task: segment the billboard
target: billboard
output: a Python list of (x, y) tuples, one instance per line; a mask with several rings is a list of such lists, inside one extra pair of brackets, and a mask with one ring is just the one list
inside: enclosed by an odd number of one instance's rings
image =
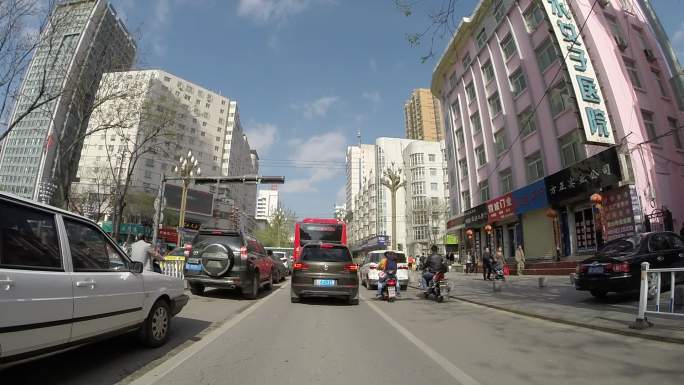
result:
[[(186, 204), (186, 212), (209, 216), (213, 216), (213, 204), (214, 200), (212, 194), (207, 192), (192, 189), (188, 189), (188, 192)], [(166, 207), (175, 210), (180, 210), (181, 203), (182, 187), (169, 184), (165, 185), (165, 191), (164, 195), (166, 200)]]
[[(561, 57), (566, 58), (566, 66), (575, 96), (587, 143), (602, 145), (609, 145), (616, 144), (604, 100), (592, 62), (587, 52), (587, 47), (581, 35), (581, 30), (566, 0), (541, 0), (551, 25), (561, 51)], [(578, 7), (583, 5), (577, 4)]]

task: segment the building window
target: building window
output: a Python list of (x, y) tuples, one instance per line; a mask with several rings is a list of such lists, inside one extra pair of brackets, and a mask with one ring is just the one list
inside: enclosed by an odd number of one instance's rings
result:
[(482, 203), (487, 201), (490, 199), (488, 181), (484, 181), (480, 183), (479, 182), (480, 195), (480, 199)]
[(668, 95), (666, 86), (664, 82), (663, 81), (660, 71), (656, 69), (652, 68), (651, 70), (654, 75), (655, 78), (660, 90), (661, 94), (663, 97), (667, 97)]
[(515, 97), (524, 91), (526, 87), (526, 80), (523, 72), (521, 68), (520, 68), (512, 74), (509, 78), (510, 83), (511, 87), (511, 91)]
[(629, 58), (623, 57), (623, 60), (628, 73), (634, 87), (638, 88), (642, 88), (642, 86), (638, 73), (635, 62)]
[(522, 112), (518, 115), (518, 124), (520, 128), (520, 132), (521, 137), (525, 137), (535, 131), (536, 131), (536, 125), (534, 115), (532, 109), (528, 107), (527, 109)]
[(493, 13), (496, 21), (498, 22), (502, 20), (506, 13), (504, 7), (503, 0), (499, 0), (495, 6), (494, 9)]
[(437, 169), (435, 168), (430, 168), (430, 176), (436, 176), (437, 174)]
[(626, 47), (627, 42), (626, 41), (622, 30), (616, 18), (608, 14), (604, 14), (609, 25), (615, 40), (619, 47), (623, 49), (622, 47)]
[(466, 91), (469, 103), (473, 101), (475, 98), (476, 97), (474, 85), (472, 81), (466, 86)]
[(452, 110), (453, 119), (457, 119), (460, 114), (460, 109), (458, 101), (458, 97), (451, 105), (452, 109), (451, 112)]
[(459, 163), (460, 173), (462, 178), (468, 176), (468, 172), (467, 161), (464, 159), (463, 159), (459, 161)]
[(575, 163), (583, 158), (580, 146), (580, 141), (577, 131), (573, 131), (560, 139), (559, 143), (561, 154), (562, 167), (568, 167)]
[(509, 33), (501, 42), (501, 46), (504, 56), (505, 59), (509, 59), (516, 51), (516, 46), (512, 34)]
[(154, 160), (152, 159), (146, 159), (145, 164), (148, 167), (154, 167)]
[(467, 210), (471, 208), (471, 204), (470, 195), (468, 190), (461, 192), (461, 198), (462, 202), (463, 210)]
[(674, 141), (675, 147), (678, 149), (682, 149), (682, 143), (680, 135), (680, 127), (678, 127), (678, 122), (675, 118), (668, 117), (668, 125)]
[(491, 117), (496, 117), (500, 112), (501, 114), (502, 108), (498, 92), (497, 92), (492, 95), (492, 96), (488, 98), (488, 101), (490, 109)]
[(488, 83), (493, 80), (495, 75), (491, 61), (487, 61), (481, 68), (485, 82), (486, 83)]
[(657, 134), (654, 119), (653, 113), (642, 109), (642, 116), (646, 130), (647, 135), (649, 140), (658, 145), (658, 139), (656, 139)]
[(501, 186), (501, 193), (504, 194), (511, 192), (513, 189), (513, 182), (511, 169), (509, 168), (499, 173), (499, 177)]
[(455, 134), (457, 142), (458, 148), (464, 146), (464, 134), (462, 129), (458, 129)]
[(152, 177), (152, 172), (150, 171), (144, 171), (144, 178), (149, 179), (153, 178)]
[(551, 91), (549, 96), (549, 100), (551, 107), (551, 115), (555, 117), (570, 107), (571, 103), (570, 99), (570, 95), (566, 81), (560, 81)]
[(551, 39), (546, 39), (540, 46), (535, 49), (535, 53), (539, 67), (541, 72), (543, 72), (557, 60), (560, 56), (554, 44)]
[(431, 183), (431, 191), (438, 191), (438, 183)]
[(538, 2), (534, 2), (528, 9), (524, 14), (526, 25), (529, 32), (535, 31), (545, 18), (545, 14)]
[(482, 131), (482, 126), (480, 116), (478, 112), (474, 113), (470, 118), (473, 135), (478, 133)]
[(434, 162), (436, 161), (436, 157), (435, 154), (428, 154), (428, 158), (429, 162)]
[(468, 52), (462, 60), (462, 63), (465, 71), (468, 67), (469, 67), (472, 61), (470, 56)]
[(494, 138), (496, 153), (497, 157), (503, 153), (506, 149), (506, 140), (505, 129), (501, 129), (496, 133), (494, 134)]
[(482, 48), (486, 43), (487, 39), (486, 32), (484, 28), (483, 27), (479, 33), (478, 33), (476, 37), (476, 41), (478, 48)]
[(485, 150), (483, 145), (482, 145), (478, 147), (477, 147), (475, 151), (478, 167), (480, 167), (486, 164), (486, 155)]
[(527, 172), (527, 180), (529, 184), (544, 177), (544, 171), (543, 162), (541, 156), (542, 155), (538, 152), (526, 158)]
[(425, 193), (425, 186), (424, 182), (415, 182), (411, 184), (412, 193), (415, 195), (421, 195)]

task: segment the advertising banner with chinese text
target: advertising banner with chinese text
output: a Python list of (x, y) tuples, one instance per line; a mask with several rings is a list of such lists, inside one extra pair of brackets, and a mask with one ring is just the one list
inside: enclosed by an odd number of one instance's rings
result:
[[(566, 0), (541, 0), (546, 12), (561, 51), (560, 56), (566, 59), (566, 67), (577, 104), (583, 127), (586, 141), (593, 144), (608, 145), (615, 143), (613, 133), (604, 100), (593, 65), (588, 53), (587, 47), (582, 37), (580, 28)], [(584, 6), (578, 2), (577, 7)]]
[(600, 191), (602, 187), (617, 186), (621, 179), (621, 172), (617, 152), (615, 148), (610, 148), (582, 161), (574, 164), (567, 168), (546, 177), (545, 181), (548, 200), (551, 204), (559, 204), (568, 199), (583, 196), (589, 197), (592, 193)]
[(486, 204), (482, 204), (472, 208), (465, 211), (464, 215), (465, 219), (464, 223), (466, 228), (474, 227), (478, 227), (482, 226), (486, 224), (488, 220), (488, 213)]
[(633, 203), (636, 197), (636, 191), (632, 186), (627, 185), (602, 193), (602, 213), (605, 224), (605, 232), (604, 239), (608, 241), (636, 234), (636, 227), (635, 212)]
[(548, 202), (545, 181), (542, 179), (512, 192), (514, 211), (517, 214), (522, 214), (548, 207), (549, 203)]
[(511, 192), (504, 195), (491, 200), (486, 203), (488, 212), (488, 220), (490, 223), (500, 221), (508, 218), (514, 215), (514, 205)]

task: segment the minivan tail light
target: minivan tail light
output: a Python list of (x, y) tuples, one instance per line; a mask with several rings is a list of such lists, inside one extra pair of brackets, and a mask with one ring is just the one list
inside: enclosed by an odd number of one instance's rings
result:
[(244, 246), (240, 248), (240, 254), (241, 260), (247, 260), (248, 256), (247, 248)]
[(345, 266), (345, 269), (350, 272), (357, 272), (358, 270), (358, 266), (355, 264), (349, 264)]
[(408, 266), (404, 266), (402, 265), (403, 266), (398, 266), (398, 269), (403, 270), (408, 270)]
[(309, 267), (308, 264), (306, 264), (301, 262), (297, 262), (293, 264), (293, 269), (296, 270), (308, 270)]

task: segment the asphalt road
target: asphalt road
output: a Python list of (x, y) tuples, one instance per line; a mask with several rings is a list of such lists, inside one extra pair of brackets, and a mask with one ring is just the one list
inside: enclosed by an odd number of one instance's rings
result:
[(680, 384), (684, 375), (684, 346), (650, 341), (565, 326), (509, 314), (456, 301), (450, 301), (440, 304), (418, 298), (411, 288), (400, 301), (391, 304), (368, 299), (373, 293), (362, 288), (363, 299), (359, 306), (348, 306), (341, 301), (319, 300), (290, 304), (288, 283), (283, 283), (281, 288), (253, 302), (239, 300), (239, 296), (226, 292), (214, 292), (211, 298), (195, 298), (174, 325), (172, 343), (162, 349), (150, 350), (139, 348), (127, 336), (0, 372), (1, 384), (113, 384), (118, 382), (135, 385), (152, 384), (343, 384), (545, 384)]

